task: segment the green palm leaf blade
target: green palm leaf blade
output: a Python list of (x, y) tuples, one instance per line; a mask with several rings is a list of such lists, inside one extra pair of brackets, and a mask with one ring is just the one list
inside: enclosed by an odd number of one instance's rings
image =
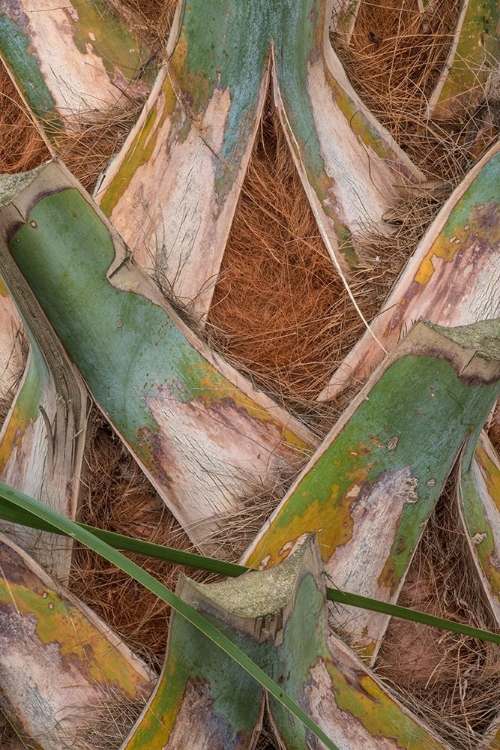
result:
[[(269, 520), (259, 533), (242, 561), (246, 565), (264, 568), (281, 562), (304, 533), (316, 533), (328, 576), (338, 589), (388, 602), (396, 601), (417, 544), (447, 477), (468, 437), (480, 430), (500, 391), (500, 319), (449, 330), (420, 321), (385, 361), (346, 410)], [(381, 614), (346, 611), (341, 607), (337, 612), (340, 621), (355, 643), (374, 658), (390, 618)]]
[(181, 6), (168, 45), (171, 56), (134, 131), (111, 166), (98, 193), (97, 199), (143, 267), (156, 265), (180, 299), (189, 300), (200, 317), (207, 313), (261, 113), (268, 80), (269, 58), (273, 56), (274, 93), (295, 158), (328, 248), (337, 264), (348, 272), (358, 261), (350, 241), (351, 233), (365, 233), (375, 223), (389, 231), (381, 216), (400, 195), (400, 187), (425, 179), (362, 103), (350, 85), (328, 41), (328, 21), (332, 6), (325, 0), (229, 1), (186, 0)]
[(498, 141), (470, 171), (445, 204), (425, 234), (375, 320), (349, 353), (318, 398), (324, 400), (334, 398), (357, 383), (364, 382), (384, 358), (384, 351), (374, 337), (380, 341), (388, 352), (392, 351), (415, 320), (423, 318), (439, 325), (450, 327), (469, 324), (480, 320), (500, 317), (500, 274), (498, 260), (500, 248), (500, 141)]
[[(181, 598), (217, 625), (280, 685), (286, 685), (286, 691), (320, 727), (339, 750), (359, 750), (376, 745), (387, 749), (405, 747), (410, 740), (417, 747), (435, 750), (448, 747), (395, 700), (341, 642), (334, 638), (328, 645), (324, 577), (316, 543), (310, 537), (284, 562), (268, 571), (248, 573), (236, 579), (205, 585), (182, 579), (178, 591)], [(240, 672), (210, 649), (205, 638), (174, 614), (164, 671), (154, 694), (123, 749), (184, 747), (187, 736), (196, 738), (196, 746), (220, 750), (251, 748), (261, 719), (263, 694), (244, 679)], [(323, 747), (314, 737), (270, 696), (271, 722), (285, 748)]]
[(20, 0), (15, 3), (4, 3), (0, 11), (0, 54), (21, 94), (31, 110), (52, 135), (54, 126), (63, 122), (66, 128), (75, 129), (82, 117), (94, 118), (101, 112), (144, 96), (148, 90), (147, 84), (140, 80), (143, 68), (149, 57), (149, 52), (102, 0), (93, 0), (83, 3), (72, 0), (64, 4), (53, 3), (49, 0)]
[(149, 278), (131, 260), (124, 245), (77, 182), (60, 163), (51, 163), (36, 174), (28, 188), (0, 209), (1, 235), (59, 338), (82, 375), (98, 405), (117, 430), (176, 517), (197, 544), (203, 544), (218, 527), (218, 518), (239, 509), (241, 496), (276, 480), (281, 471), (290, 469), (317, 443), (314, 436), (209, 350), (169, 308)]
[[(197, 569), (216, 573), (222, 576), (237, 577), (250, 570), (248, 567), (148, 542), (79, 523), (77, 526), (88, 531), (116, 550), (135, 552), (146, 557), (164, 560)], [(422, 612), (331, 588), (326, 588), (327, 600), (393, 616), (495, 643), (500, 645), (500, 635), (450, 620), (433, 616)], [(16, 524), (23, 524), (39, 530), (46, 530), (61, 535), (66, 534), (54, 525), (44, 521), (34, 514), (17, 507), (11, 497), (12, 488), (0, 483), (0, 518)]]
[(488, 86), (498, 87), (500, 72), (500, 7), (497, 0), (463, 0), (457, 26), (447, 59), (440, 77), (430, 98), (428, 106), (428, 116), (438, 119), (447, 119), (455, 117), (461, 113), (464, 108), (483, 103)]
[(127, 705), (134, 707), (146, 701), (150, 693), (153, 676), (141, 661), (126, 647), (118, 636), (88, 608), (52, 578), (19, 547), (0, 534), (0, 705), (28, 746), (43, 750), (58, 750), (83, 740), (85, 733), (95, 722), (112, 715), (112, 706), (125, 713)]
[(0, 483), (1, 496), (17, 507), (25, 514), (37, 516), (44, 524), (58, 529), (60, 533), (67, 534), (96, 552), (140, 583), (167, 603), (189, 623), (202, 632), (208, 639), (219, 647), (222, 653), (229, 655), (245, 672), (249, 674), (273, 696), (290, 710), (299, 721), (303, 722), (314, 735), (320, 739), (329, 750), (337, 750), (334, 744), (307, 714), (249, 657), (234, 643), (226, 635), (220, 627), (216, 626), (147, 572), (87, 529), (44, 506), (18, 491)]
[[(0, 479), (73, 519), (77, 514), (87, 417), (87, 399), (85, 386), (78, 373), (69, 361), (63, 348), (48, 325), (36, 300), (8, 253), (0, 247), (0, 263), (4, 279), (1, 286), (5, 290), (0, 307), (3, 314), (1, 323), (8, 346), (13, 334), (18, 336), (22, 320), (29, 341), (30, 349), (23, 376), (0, 432)], [(47, 532), (40, 533), (28, 528), (2, 524), (2, 528), (19, 544), (59, 580), (66, 581), (69, 576), (73, 541), (69, 538), (62, 540)], [(17, 185), (21, 178), (13, 176), (10, 183)], [(23, 366), (18, 356), (17, 367)]]
[[(457, 498), (460, 516), (462, 520), (472, 558), (476, 568), (481, 588), (500, 627), (500, 462), (495, 450), (485, 433), (482, 433), (476, 445), (471, 441), (460, 461), (457, 488)], [(492, 750), (500, 748), (500, 706), (496, 706), (498, 713), (491, 726), (484, 744), (485, 750)]]

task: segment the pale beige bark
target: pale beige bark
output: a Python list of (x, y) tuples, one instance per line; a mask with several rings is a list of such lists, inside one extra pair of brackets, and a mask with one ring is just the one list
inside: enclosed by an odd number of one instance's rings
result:
[[(394, 347), (414, 322), (422, 318), (444, 326), (458, 326), (500, 316), (500, 268), (497, 257), (500, 246), (499, 200), (494, 200), (483, 205), (480, 200), (474, 201), (475, 184), (484, 168), (499, 163), (500, 141), (472, 169), (450, 197), (424, 236), (377, 317), (371, 322), (370, 327), (349, 353), (317, 400), (328, 400), (337, 397), (346, 389), (360, 386)], [(472, 197), (470, 209), (462, 209), (469, 191)], [(499, 172), (497, 167), (490, 178), (492, 190)]]

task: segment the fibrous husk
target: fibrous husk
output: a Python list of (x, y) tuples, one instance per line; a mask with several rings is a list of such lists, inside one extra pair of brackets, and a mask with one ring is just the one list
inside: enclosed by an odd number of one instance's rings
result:
[(490, 100), (485, 106), (464, 109), (461, 117), (443, 122), (429, 120), (427, 116), (428, 102), (446, 60), (458, 19), (461, 3), (448, 0), (426, 3), (425, 12), (420, 12), (416, 0), (374, 0), (374, 2), (361, 2), (350, 44), (346, 44), (341, 37), (333, 36), (333, 43), (345, 66), (350, 79), (371, 110), (390, 131), (416, 164), (432, 178), (456, 182), (460, 181), (469, 167), (495, 139), (495, 126), (491, 119), (496, 104)]
[[(327, 255), (270, 101), (243, 187), (209, 317), (216, 345), (241, 368), (250, 371), (268, 388), (314, 420), (318, 413), (310, 404), (326, 379), (366, 329)], [(354, 85), (372, 110), (430, 178), (426, 188), (416, 195), (406, 197), (388, 219), (398, 229), (395, 237), (388, 240), (375, 234), (363, 242), (363, 256), (370, 262), (356, 274), (350, 288), (366, 319), (373, 318), (425, 230), (452, 189), (495, 136), (494, 128), (483, 126), (484, 116), (471, 111), (467, 122), (435, 123), (425, 117), (427, 101), (444, 62), (458, 12), (456, 5), (448, 0), (433, 4), (423, 20), (416, 3), (417, 2), (362, 3), (351, 46), (334, 37), (333, 42)]]
[[(268, 114), (244, 185), (210, 319), (217, 345), (267, 388), (287, 398), (316, 423), (333, 421), (332, 413), (316, 412), (311, 402), (364, 328), (328, 259), (274, 114)], [(443, 124), (426, 122), (422, 114), (447, 52), (459, 4), (446, 0), (431, 4), (436, 13), (422, 25), (413, 2), (379, 1), (362, 4), (351, 48), (345, 49), (334, 39), (351, 79), (363, 98), (419, 166), (432, 177), (457, 183), (495, 134), (494, 106), (470, 114), (467, 121)], [(401, 661), (401, 648), (418, 637), (390, 631), (396, 645), (382, 672), (405, 690), (405, 699), (418, 711), (440, 724), (442, 733), (458, 722), (465, 727), (456, 747), (476, 748), (477, 735), (468, 735), (467, 724), (476, 729), (482, 724), (480, 704), (461, 703), (465, 678), (470, 701), (489, 700), (488, 687), (495, 684), (495, 663), (478, 642), (463, 643), (458, 636), (447, 636), (427, 628), (424, 643), (427, 665), (417, 655), (411, 696), (405, 686), (413, 669)], [(191, 546), (155, 494), (115, 437), (100, 425), (90, 454), (89, 497), (80, 520), (171, 545)], [(166, 640), (168, 608), (87, 551), (78, 551), (72, 586), (139, 650), (162, 657)], [(468, 596), (459, 588), (463, 557), (457, 552), (443, 554), (444, 521), (437, 516), (432, 520), (403, 594), (403, 603), (470, 619), (470, 612), (456, 605), (456, 596), (475, 608), (474, 584), (467, 578)], [(401, 207), (397, 245), (374, 237), (373, 266), (362, 270), (352, 289), (365, 315), (373, 316), (445, 195), (437, 199), (421, 199), (417, 212), (412, 204)], [(0, 70), (1, 110), (1, 171), (24, 171), (49, 158), (46, 148), (23, 111), (8, 77)], [(126, 114), (115, 113), (119, 136), (109, 135), (107, 122), (82, 128), (81, 137), (61, 147), (73, 171), (90, 189), (127, 128)], [(159, 13), (169, 5), (158, 0), (127, 0), (126, 4), (144, 18), (144, 34), (166, 39)], [(171, 586), (177, 575), (168, 564), (150, 563)], [(459, 671), (468, 668), (475, 663), (480, 695)], [(492, 422), (490, 436), (500, 449), (500, 422)], [(455, 708), (440, 710), (443, 694), (457, 701)], [(492, 626), (482, 613), (474, 613), (476, 625)], [(456, 572), (455, 583), (450, 587), (449, 568)], [(253, 507), (249, 499), (249, 521)], [(400, 241), (406, 248), (399, 254)]]
[[(415, 712), (427, 721), (457, 750), (476, 750), (486, 729), (496, 713), (500, 688), (500, 654), (498, 646), (490, 643), (406, 621), (393, 618), (378, 659), (376, 670)], [(498, 625), (480, 594), (480, 588), (468, 549), (466, 536), (458, 520), (452, 500), (455, 480), (452, 476), (430, 521), (419, 546), (400, 596), (398, 604), (469, 625), (498, 632)]]
[(150, 46), (154, 55), (161, 56), (169, 34), (176, 8), (181, 0), (107, 0), (108, 5), (119, 15), (123, 18), (136, 35)]
[[(266, 390), (313, 423), (332, 420), (332, 410), (315, 404), (315, 398), (332, 373), (365, 329), (340, 277), (327, 253), (295, 167), (273, 103), (268, 99), (266, 111), (245, 180), (228, 241), (208, 320), (208, 329), (212, 344), (237, 366), (263, 385)], [(375, 235), (363, 241), (364, 256), (371, 261), (358, 269), (351, 284), (351, 289), (364, 315), (369, 319), (376, 314), (426, 225), (433, 217), (439, 205), (433, 197), (423, 196), (418, 199), (418, 206), (403, 204), (398, 212), (398, 231), (390, 240)]]
[[(194, 546), (111, 428), (94, 412), (86, 459), (87, 463), (86, 481), (79, 521), (144, 540), (194, 552)], [(164, 654), (168, 632), (169, 606), (100, 556), (85, 547), (78, 546), (74, 554), (71, 590), (87, 603), (117, 631), (132, 648), (155, 666), (159, 666)], [(179, 574), (186, 569), (160, 560), (146, 559), (141, 556), (125, 553), (170, 588), (174, 588)], [(197, 577), (201, 572), (191, 571), (190, 575)], [(204, 581), (208, 574), (201, 574)]]
[(3, 64), (0, 59), (0, 173), (15, 173), (22, 172), (32, 169), (51, 157), (45, 143), (35, 127), (20, 97)]

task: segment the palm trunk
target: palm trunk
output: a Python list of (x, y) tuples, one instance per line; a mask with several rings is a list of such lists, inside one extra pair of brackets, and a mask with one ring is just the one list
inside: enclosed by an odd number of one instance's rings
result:
[(98, 720), (105, 729), (106, 716), (111, 717), (113, 706), (125, 714), (128, 705), (145, 702), (150, 692), (152, 676), (147, 668), (95, 614), (53, 580), (23, 551), (5, 538), (0, 536), (0, 652), (1, 700), (3, 708), (27, 745), (45, 750), (59, 750), (63, 747), (83, 746), (83, 737)]
[(314, 436), (302, 425), (257, 390), (214, 354), (189, 330), (162, 299), (152, 281), (134, 264), (122, 242), (101, 216), (76, 180), (55, 162), (34, 175), (29, 187), (0, 209), (0, 221), (3, 239), (59, 338), (82, 375), (98, 405), (123, 439), (176, 517), (196, 544), (210, 548), (210, 535), (224, 524), (224, 517), (241, 509), (241, 497), (258, 488), (269, 488), (317, 444)]
[[(500, 320), (452, 329), (419, 323), (374, 374), (345, 412), (244, 556), (243, 563), (253, 567), (267, 568), (285, 559), (296, 541), (305, 533), (316, 533), (328, 575), (337, 588), (390, 602), (396, 602), (418, 542), (450, 471), (469, 437), (481, 429), (500, 392)], [(376, 656), (389, 620), (388, 616), (339, 607), (336, 616), (340, 626), (373, 660)]]

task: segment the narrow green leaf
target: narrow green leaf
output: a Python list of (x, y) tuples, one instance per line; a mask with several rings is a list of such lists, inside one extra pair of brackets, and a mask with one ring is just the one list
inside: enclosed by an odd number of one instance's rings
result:
[[(317, 539), (308, 535), (285, 561), (268, 570), (252, 571), (241, 577), (203, 584), (181, 577), (177, 591), (182, 599), (211, 620), (221, 624), (229, 638), (239, 646), (307, 712), (340, 748), (355, 750), (377, 747), (397, 748), (424, 748), (430, 750), (452, 750), (446, 743), (401, 705), (344, 643), (329, 631), (324, 585), (324, 574)], [(164, 669), (154, 694), (122, 750), (142, 750), (153, 746), (178, 747), (194, 721), (202, 724), (196, 735), (199, 747), (241, 750), (251, 746), (263, 689), (247, 675), (235, 675), (230, 660), (174, 612), (170, 624), (168, 651)], [(282, 747), (297, 750), (308, 747), (318, 747), (304, 727), (281, 705), (271, 698), (269, 702), (270, 720)]]
[(500, 635), (492, 632), (465, 625), (448, 619), (438, 617), (425, 613), (362, 596), (349, 593), (335, 589), (327, 588), (327, 598), (332, 601), (401, 618), (429, 626), (490, 642), (500, 644)]
[(3, 498), (34, 515), (95, 551), (136, 580), (168, 604), (218, 646), (267, 690), (278, 701), (282, 704), (331, 750), (339, 750), (325, 734), (295, 702), (262, 670), (242, 651), (237, 647), (214, 625), (148, 573), (88, 530), (38, 503), (22, 493), (0, 482), (0, 493)]
[[(248, 567), (156, 544), (83, 524), (75, 524), (81, 528), (89, 532), (115, 549), (132, 552), (151, 558), (159, 559), (228, 577), (236, 577), (250, 570)], [(327, 587), (327, 597), (330, 601), (385, 614), (444, 630), (495, 643), (500, 645), (500, 634), (472, 627), (444, 618), (437, 617), (426, 613), (374, 599)], [(8, 487), (0, 482), (0, 519), (63, 535), (68, 534), (49, 522), (43, 520), (33, 513), (17, 506), (13, 500), (5, 496), (4, 489)]]
[[(10, 201), (0, 207), (0, 267), (13, 259), (32, 290), (73, 363), (77, 367), (97, 404), (149, 477), (157, 491), (198, 547), (206, 553), (215, 548), (212, 535), (219, 531), (223, 515), (241, 509), (241, 499), (253, 485), (268, 486), (285, 467), (295, 468), (317, 443), (315, 435), (240, 376), (221, 357), (214, 360), (212, 351), (179, 319), (141, 269), (130, 258), (129, 251), (86, 194), (79, 182), (60, 162), (51, 162), (36, 173), (20, 178), (0, 177), (0, 202)], [(95, 305), (88, 305), (89, 298), (97, 300)], [(20, 227), (19, 214), (26, 218)]]
[[(250, 569), (245, 566), (235, 564), (196, 554), (156, 544), (83, 524), (77, 523), (79, 527), (88, 531), (115, 549), (136, 553), (151, 558), (159, 559), (228, 577), (236, 577)], [(20, 508), (11, 500), (2, 496), (2, 489), (0, 489), (0, 519), (37, 529), (63, 535), (69, 535), (51, 523), (43, 520), (33, 513)]]

